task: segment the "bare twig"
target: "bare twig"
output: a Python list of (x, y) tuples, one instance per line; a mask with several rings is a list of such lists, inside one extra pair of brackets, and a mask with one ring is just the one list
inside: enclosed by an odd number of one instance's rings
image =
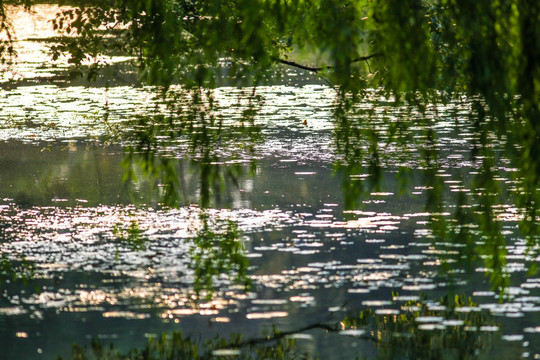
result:
[[(327, 332), (339, 332), (341, 329), (341, 323), (315, 323), (310, 325), (290, 331), (276, 332), (275, 331), (273, 335), (259, 338), (254, 338), (238, 342), (234, 342), (227, 345), (233, 348), (240, 348), (248, 346), (254, 346), (260, 344), (271, 343), (269, 342), (277, 341), (292, 335), (299, 334), (303, 332), (315, 329), (321, 329)], [(376, 342), (378, 340), (372, 336), (368, 335), (363, 335), (362, 339)]]
[[(305, 65), (300, 64), (293, 61), (290, 61), (282, 59), (277, 59), (278, 62), (283, 64), (301, 69), (312, 72), (318, 72), (326, 69), (330, 69), (338, 67), (339, 66), (331, 66), (313, 67)], [(382, 55), (379, 53), (375, 53), (373, 54), (372, 54), (356, 58), (351, 60), (349, 63), (354, 63), (362, 61), (366, 61), (372, 58), (377, 57)]]

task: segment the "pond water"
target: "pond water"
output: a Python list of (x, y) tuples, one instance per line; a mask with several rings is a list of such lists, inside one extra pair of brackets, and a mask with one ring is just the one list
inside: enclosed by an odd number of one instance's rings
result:
[[(518, 230), (519, 215), (511, 197), (515, 180), (502, 151), (493, 140), (499, 174), (497, 180), (503, 200), (494, 210), (504, 241), (506, 264), (500, 269), (490, 269), (483, 260), (457, 261), (455, 255), (469, 245), (437, 239), (429, 221), (435, 214), (425, 207), (431, 192), (424, 180), (430, 173), (421, 163), (422, 153), (413, 147), (382, 146), (380, 177), (375, 187), (365, 186), (373, 176), (347, 165), (340, 130), (333, 117), (335, 91), (314, 79), (292, 72), (279, 84), (258, 87), (257, 92), (263, 100), (250, 132), (239, 126), (244, 90), (225, 86), (214, 91), (225, 132), (234, 135), (213, 139), (211, 160), (191, 149), (192, 140), (188, 135), (163, 144), (156, 158), (172, 161), (181, 207), (162, 206), (167, 187), (162, 171), (153, 177), (143, 171), (136, 151), (131, 165), (125, 165), (133, 141), (116, 132), (133, 129), (132, 119), (156, 115), (156, 101), (152, 88), (102, 81), (87, 86), (62, 80), (63, 64), (52, 64), (38, 55), (45, 45), (31, 31), (19, 37), (20, 59), (11, 74), (17, 74), (15, 81), (4, 76), (0, 104), (0, 249), (19, 277), (33, 271), (31, 281), (5, 279), (0, 286), (0, 345), (3, 359), (50, 359), (70, 356), (73, 343), (88, 345), (96, 337), (122, 351), (143, 347), (148, 338), (178, 331), (199, 341), (239, 333), (248, 339), (258, 339), (278, 328), (296, 342), (297, 350), (322, 359), (488, 358), (493, 359), (540, 358), (540, 277), (527, 271), (537, 261)], [(435, 174), (446, 191), (445, 210), (457, 208), (459, 193), (475, 202), (472, 176), (480, 171), (478, 163), (468, 157), (476, 135), (464, 119), (472, 107), (469, 100), (463, 99), (423, 114), (436, 121), (437, 145), (441, 160)], [(361, 120), (359, 127), (375, 127), (384, 135), (386, 120), (405, 117), (405, 111), (374, 95), (358, 106), (374, 114), (366, 126)], [(510, 277), (503, 297), (489, 276)], [(198, 205), (207, 187), (214, 189), (207, 210)], [(409, 169), (408, 182), (403, 185), (396, 169), (404, 165)], [(235, 354), (235, 350), (214, 351), (214, 356)], [(413, 138), (421, 138), (420, 128), (409, 131)], [(131, 182), (124, 179), (129, 168), (134, 173)]]

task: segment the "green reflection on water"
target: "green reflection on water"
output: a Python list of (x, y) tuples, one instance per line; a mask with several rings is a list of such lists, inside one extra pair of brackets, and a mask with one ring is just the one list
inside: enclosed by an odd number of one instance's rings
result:
[[(429, 213), (429, 237), (433, 244), (451, 243), (456, 249), (439, 253), (443, 272), (456, 262), (462, 267), (471, 270), (480, 264), (484, 266), (493, 288), (503, 293), (509, 284), (506, 256), (507, 251), (500, 208), (515, 206), (520, 227), (523, 236), (527, 238), (531, 258), (538, 242), (536, 206), (538, 194), (531, 182), (535, 178), (521, 157), (533, 148), (505, 150), (512, 144), (491, 124), (493, 119), (479, 99), (457, 101), (447, 106), (425, 107), (380, 97), (383, 93), (366, 94), (363, 104), (356, 99), (337, 97), (333, 111), (334, 169), (343, 179), (342, 191), (345, 209), (358, 209), (369, 195), (382, 189), (387, 173), (393, 173), (401, 194), (410, 192), (411, 184), (420, 184), (424, 189), (425, 211)], [(240, 94), (237, 104), (229, 103), (225, 106), (238, 106), (235, 119), (221, 116), (213, 91), (199, 89), (176, 89), (165, 92), (160, 102), (167, 114), (138, 117), (127, 125), (128, 131), (119, 131), (117, 135), (132, 146), (125, 159), (125, 181), (134, 179), (135, 164), (154, 180), (161, 191), (162, 205), (177, 206), (196, 201), (204, 208), (220, 205), (221, 196), (227, 188), (237, 187), (242, 176), (253, 175), (257, 167), (257, 148), (263, 140), (261, 132), (265, 125), (255, 125), (255, 119), (265, 101), (256, 92)], [(195, 199), (188, 196), (194, 192), (188, 188), (184, 168), (178, 158), (188, 157), (198, 180)], [(447, 181), (447, 177), (463, 185), (458, 190)], [(460, 156), (463, 161), (451, 163), (449, 156)], [(513, 166), (519, 171), (506, 171)], [(449, 138), (456, 139), (457, 145), (452, 143)], [(466, 139), (459, 138), (462, 133), (466, 134)]]
[[(452, 194), (440, 175), (449, 171), (442, 163), (446, 155), (439, 145), (439, 118), (407, 106), (400, 114), (391, 114), (400, 104), (380, 104), (384, 112), (381, 119), (376, 106), (361, 113), (357, 111), (356, 104), (338, 103), (334, 117), (335, 124), (334, 139), (337, 151), (336, 171), (344, 177), (343, 189), (346, 209), (357, 209), (370, 192), (381, 189), (385, 168), (399, 173), (404, 189), (414, 176), (419, 176), (425, 188), (426, 209), (430, 214), (430, 234), (427, 239), (437, 248), (442, 243), (451, 243), (458, 251), (439, 252), (445, 270), (450, 269), (457, 260), (460, 267), (474, 268), (479, 261), (484, 264), (493, 287), (504, 290), (508, 285), (506, 240), (497, 208), (512, 203), (519, 208), (522, 235), (528, 239), (531, 254), (538, 242), (538, 156), (539, 143), (533, 116), (523, 125), (519, 116), (503, 128), (488, 115), (480, 102), (474, 100), (470, 115), (465, 119), (475, 132), (468, 153), (477, 168), (464, 170), (457, 178), (467, 178), (469, 191)], [(129, 137), (119, 139), (132, 145), (125, 161), (125, 181), (140, 186), (139, 174), (149, 175), (158, 189), (161, 205), (176, 206), (197, 202), (204, 208), (219, 205), (221, 194), (229, 187), (237, 186), (239, 180), (248, 170), (252, 173), (256, 166), (252, 150), (260, 141), (258, 130), (252, 123), (258, 112), (256, 102), (250, 102), (234, 126), (224, 126), (222, 117), (218, 117), (212, 93), (198, 90), (166, 100), (165, 106), (170, 115), (142, 116), (125, 124)], [(247, 263), (236, 224), (229, 222), (216, 231), (203, 217), (203, 226), (195, 238), (192, 250), (195, 292), (213, 292), (214, 280), (224, 273), (237, 272), (241, 284), (247, 280)], [(78, 199), (79, 190), (88, 185), (81, 169), (69, 165), (66, 169), (53, 169), (50, 173), (38, 174), (37, 181), (29, 177), (16, 182), (3, 193), (26, 206), (51, 202), (50, 194), (55, 194), (55, 200)], [(441, 340), (432, 335), (424, 337), (426, 329), (415, 334), (413, 316), (394, 321), (392, 316), (376, 314), (364, 315), (383, 323), (373, 327), (382, 333), (408, 329), (415, 341), (424, 345), (420, 350), (401, 338), (395, 346), (407, 348), (414, 356), (429, 357), (440, 355), (440, 348), (425, 350), (426, 342), (440, 343), (465, 357), (482, 347), (483, 341), (472, 339), (471, 350), (466, 346), (462, 354), (453, 346), (456, 338), (447, 330)], [(520, 171), (509, 179), (517, 182), (510, 199), (503, 195), (499, 181), (501, 163), (510, 166), (516, 166)], [(134, 249), (144, 246), (137, 227), (131, 223), (125, 230), (119, 229), (115, 235)], [(100, 176), (94, 185), (95, 196), (84, 198), (91, 205), (118, 195), (114, 189), (105, 194), (104, 189), (109, 186)], [(105, 170), (105, 177), (121, 176), (116, 164), (99, 163), (95, 172)], [(190, 172), (200, 181), (190, 188), (183, 157), (190, 159)], [(496, 153), (497, 140), (507, 135), (509, 140), (499, 147), (507, 151), (508, 162)], [(10, 124), (18, 128), (37, 126), (32, 120)], [(4, 261), (6, 274), (19, 274), (11, 265)], [(69, 184), (56, 175), (63, 172), (69, 179), (79, 179)], [(353, 177), (367, 177), (367, 181), (349, 181)], [(28, 166), (21, 172), (25, 174), (33, 167)], [(247, 150), (247, 158), (239, 150)], [(244, 163), (226, 163), (232, 161), (245, 161)], [(132, 198), (122, 197), (126, 203)]]
[(217, 337), (204, 343), (192, 338), (183, 336), (182, 332), (175, 332), (169, 335), (165, 334), (156, 339), (150, 338), (143, 349), (133, 349), (126, 353), (116, 350), (112, 345), (108, 346), (104, 345), (98, 340), (93, 341), (90, 348), (81, 347), (75, 344), (70, 359), (85, 360), (116, 360), (143, 359), (154, 360), (177, 359), (191, 359), (195, 360), (206, 359), (308, 359), (307, 355), (295, 349), (295, 339), (286, 339), (275, 342), (268, 340), (269, 345), (256, 345), (246, 346), (242, 351), (234, 348), (235, 344), (242, 341), (241, 336), (235, 336), (237, 340), (228, 340)]
[[(334, 137), (339, 157), (335, 167), (337, 173), (343, 174), (343, 190), (346, 209), (360, 208), (364, 199), (373, 191), (379, 191), (384, 181), (383, 171), (394, 173), (402, 194), (409, 192), (413, 184), (422, 185), (425, 211), (430, 213), (429, 225), (431, 242), (437, 248), (442, 243), (452, 243), (453, 251), (441, 251), (442, 270), (447, 271), (457, 263), (460, 267), (471, 270), (480, 264), (484, 266), (493, 288), (504, 293), (509, 285), (509, 275), (507, 271), (507, 239), (502, 228), (509, 222), (519, 224), (520, 235), (527, 240), (530, 274), (535, 273), (537, 265), (534, 260), (540, 238), (538, 230), (539, 219), (537, 205), (540, 200), (538, 188), (537, 158), (531, 159), (530, 155), (537, 145), (519, 140), (522, 134), (530, 125), (516, 110), (507, 121), (514, 125), (510, 129), (493, 115), (482, 101), (475, 98), (458, 101), (447, 105), (435, 105), (423, 107), (401, 101), (376, 97), (381, 95), (376, 92), (359, 105), (346, 98), (338, 100), (334, 113), (335, 122)], [(512, 214), (505, 213), (505, 209), (511, 209)]]
[(252, 284), (248, 272), (249, 263), (238, 226), (234, 221), (227, 220), (216, 229), (216, 225), (211, 223), (212, 220), (209, 215), (202, 212), (199, 219), (202, 221), (202, 226), (193, 240), (193, 244), (189, 252), (192, 257), (192, 261), (190, 266), (194, 271), (194, 278), (193, 287), (197, 296), (203, 295), (207, 298), (211, 298), (216, 288), (215, 284), (218, 279), (232, 279), (234, 283), (240, 284), (244, 286), (244, 290), (250, 290)]
[(26, 284), (35, 277), (35, 266), (24, 257), (24, 255), (17, 261), (13, 261), (8, 258), (5, 254), (2, 254), (0, 261), (0, 286), (6, 280), (14, 281), (21, 280)]
[(123, 156), (120, 148), (112, 146), (104, 148), (100, 143), (64, 142), (40, 143), (33, 145), (18, 141), (0, 142), (0, 165), (3, 170), (0, 176), (0, 190), (5, 201), (10, 200), (23, 207), (42, 206), (98, 206), (102, 204), (139, 204), (144, 203), (151, 204), (158, 201), (153, 199), (157, 197), (153, 185), (142, 179), (131, 188), (122, 183), (123, 171), (120, 165)]
[[(127, 245), (131, 250), (136, 251), (146, 250), (146, 244), (145, 244), (148, 240), (142, 233), (140, 228), (139, 223), (136, 219), (132, 219), (127, 226), (123, 226), (121, 223), (117, 223), (113, 228), (113, 233), (115, 240), (119, 242)], [(119, 248), (117, 247), (116, 261), (118, 260)]]
[[(216, 104), (213, 92), (209, 90), (204, 92), (200, 89), (191, 92), (180, 89), (165, 93), (157, 106), (161, 105), (167, 109), (166, 114), (142, 116), (137, 117), (113, 133), (122, 141), (130, 145), (124, 162), (125, 173), (124, 180), (128, 182), (136, 178), (134, 169), (138, 167), (161, 188), (163, 205), (174, 207), (196, 201), (204, 208), (220, 202), (221, 196), (227, 187), (238, 186), (238, 179), (247, 172), (252, 176), (256, 168), (256, 162), (253, 157), (256, 145), (262, 141), (259, 127), (254, 125), (254, 117), (260, 107), (261, 98), (254, 93), (247, 95), (247, 103), (242, 103), (244, 97), (238, 97), (238, 103), (227, 103), (226, 107), (237, 107), (241, 117), (234, 119), (227, 119), (220, 115), (221, 108)], [(185, 158), (190, 160), (190, 170), (199, 181), (196, 188), (198, 195), (195, 199), (190, 196), (190, 190), (187, 185), (185, 168), (179, 159)]]
[(354, 316), (346, 317), (342, 322), (345, 328), (344, 333), (353, 329), (360, 329), (365, 331), (368, 337), (373, 340), (378, 350), (378, 359), (476, 359), (487, 353), (500, 336), (500, 327), (492, 316), (479, 310), (469, 297), (455, 295), (455, 299), (448, 296), (437, 302), (430, 302), (423, 299), (406, 301), (401, 307), (401, 311), (391, 311), (367, 309)]

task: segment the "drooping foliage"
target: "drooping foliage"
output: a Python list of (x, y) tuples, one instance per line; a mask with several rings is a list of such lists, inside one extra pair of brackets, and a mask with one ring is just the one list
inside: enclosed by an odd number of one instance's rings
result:
[[(529, 116), (538, 115), (540, 79), (539, 59), (540, 9), (537, 0), (476, 1), (444, 0), (435, 1), (409, 0), (397, 2), (385, 0), (338, 1), (328, 0), (236, 0), (214, 1), (184, 0), (73, 0), (57, 2), (74, 6), (60, 11), (53, 26), (71, 36), (54, 48), (58, 51), (68, 51), (75, 66), (109, 51), (120, 51), (136, 57), (142, 77), (148, 82), (166, 85), (176, 82), (184, 85), (211, 86), (223, 73), (239, 82), (257, 84), (278, 64), (300, 65), (296, 58), (309, 56), (305, 67), (326, 76), (344, 91), (356, 93), (368, 87), (383, 87), (388, 93), (404, 95), (409, 99), (440, 100), (455, 94), (480, 95), (497, 119), (503, 119), (515, 106), (510, 101), (519, 96), (520, 108)], [(0, 2), (2, 31), (9, 31), (9, 20), (5, 11), (6, 3), (29, 5), (36, 1), (5, 1)], [(11, 51), (5, 46), (1, 53), (4, 57)]]
[[(539, 66), (540, 6), (535, 0), (466, 1), (456, 0), (423, 1), (353, 0), (340, 1), (326, 0), (236, 0), (214, 1), (184, 0), (73, 0), (57, 2), (73, 6), (60, 11), (54, 23), (55, 28), (69, 35), (53, 48), (56, 56), (67, 51), (74, 65), (98, 59), (98, 55), (114, 51), (134, 56), (142, 78), (151, 83), (163, 85), (177, 83), (187, 86), (215, 86), (218, 79), (225, 77), (237, 83), (255, 85), (274, 73), (277, 64), (299, 66), (326, 77), (344, 93), (360, 94), (366, 88), (383, 88), (386, 93), (421, 105), (429, 102), (442, 101), (457, 94), (479, 95), (498, 126), (509, 128), (508, 117), (520, 116), (530, 121), (522, 136), (539, 131), (540, 70)], [(1, 30), (10, 35), (5, 0), (1, 4), (0, 20)], [(12, 38), (8, 35), (1, 52), (3, 60), (14, 50), (8, 45)], [(34, 1), (24, 0), (27, 7)]]
[[(73, 6), (60, 11), (54, 23), (55, 28), (67, 35), (53, 46), (53, 58), (68, 52), (72, 66), (79, 69), (89, 64), (89, 77), (95, 76), (104, 62), (99, 55), (120, 53), (130, 56), (142, 80), (166, 89), (174, 83), (195, 94), (223, 83), (255, 86), (279, 75), (281, 66), (291, 66), (315, 73), (335, 87), (339, 94), (335, 114), (335, 141), (349, 172), (357, 174), (367, 170), (375, 181), (381, 172), (380, 146), (384, 143), (403, 149), (414, 145), (422, 157), (422, 166), (426, 171), (424, 180), (429, 187), (427, 209), (434, 214), (442, 213), (448, 203), (444, 193), (444, 184), (437, 175), (440, 157), (437, 144), (437, 116), (424, 116), (428, 107), (446, 104), (453, 99), (465, 97), (471, 102), (467, 122), (476, 132), (470, 156), (480, 168), (472, 184), (476, 191), (475, 206), (471, 209), (459, 196), (452, 225), (436, 215), (432, 221), (434, 234), (447, 239), (458, 238), (467, 243), (464, 255), (472, 248), (500, 275), (504, 265), (504, 238), (494, 212), (497, 202), (492, 195), (501, 191), (496, 180), (498, 159), (493, 148), (494, 139), (504, 147), (507, 165), (519, 169), (515, 174), (514, 200), (522, 215), (521, 230), (533, 247), (538, 239), (538, 214), (540, 170), (540, 3), (536, 0), (406, 0), (400, 1), (378, 0), (72, 0), (59, 3)], [(371, 116), (356, 105), (374, 93), (406, 109), (401, 117), (384, 123), (385, 135), (380, 131), (381, 127), (369, 121)], [(0, 30), (4, 35), (0, 54), (3, 61), (15, 55), (4, 0), (0, 4)], [(174, 136), (182, 133), (205, 134), (207, 140), (217, 135), (208, 127), (182, 127), (164, 118)], [(155, 173), (165, 173), (171, 180), (169, 189), (175, 190), (171, 164), (157, 161), (150, 152), (146, 166)], [(357, 183), (348, 183), (343, 186), (350, 204), (362, 192)], [(157, 125), (154, 120), (150, 129), (154, 132), (141, 131), (140, 145), (149, 147)], [(484, 245), (473, 246), (477, 234), (467, 230), (471, 221), (480, 228)], [(198, 144), (206, 151), (204, 158), (207, 164), (212, 156), (211, 142)], [(411, 128), (422, 129), (415, 143), (410, 141)], [(220, 173), (209, 169), (208, 177), (220, 178)], [(498, 276), (495, 284), (503, 284), (503, 276)], [(201, 106), (195, 100), (193, 110)], [(34, 1), (25, 0), (25, 6)]]
[[(400, 100), (422, 106), (434, 102), (443, 102), (457, 95), (477, 96), (493, 121), (491, 127), (504, 131), (512, 129), (512, 133), (533, 147), (539, 130), (540, 69), (539, 65), (540, 5), (534, 0), (478, 1), (443, 0), (435, 1), (411, 0), (397, 2), (385, 0), (306, 0), (298, 1), (276, 0), (237, 0), (215, 1), (181, 0), (72, 0), (61, 2), (73, 6), (60, 11), (54, 23), (55, 28), (69, 36), (53, 47), (55, 57), (67, 52), (73, 65), (78, 66), (90, 61), (93, 71), (99, 67), (99, 55), (114, 52), (133, 56), (143, 81), (164, 86), (176, 83), (189, 87), (213, 87), (222, 79), (243, 85), (256, 85), (275, 75), (280, 63), (300, 67), (325, 77), (343, 93), (362, 96), (364, 89), (378, 88)], [(526, 121), (519, 130), (514, 130), (510, 121), (518, 117)], [(3, 31), (9, 31), (9, 20), (3, 11), (0, 16)], [(14, 50), (6, 45), (1, 53), (4, 59)]]

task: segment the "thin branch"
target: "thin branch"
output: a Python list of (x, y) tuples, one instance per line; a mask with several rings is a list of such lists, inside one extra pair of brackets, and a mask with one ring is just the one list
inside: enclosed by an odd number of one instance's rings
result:
[(339, 324), (335, 324), (331, 325), (322, 323), (314, 323), (316, 324), (309, 325), (302, 328), (290, 331), (277, 332), (272, 336), (265, 337), (261, 338), (255, 338), (251, 339), (235, 344), (230, 344), (233, 346), (238, 348), (246, 346), (251, 346), (259, 344), (267, 343), (279, 340), (288, 336), (298, 334), (309, 330), (316, 329), (322, 329), (328, 332), (335, 332), (339, 331)]
[[(330, 69), (338, 67), (339, 66), (332, 66), (314, 67), (303, 65), (295, 62), (282, 59), (277, 59), (278, 62), (283, 64), (301, 69), (312, 72), (317, 72), (321, 71), (325, 69)], [(381, 53), (376, 53), (372, 54), (356, 58), (351, 60), (349, 63), (350, 64), (362, 61), (366, 61), (372, 58), (376, 57), (381, 56)]]
[(356, 58), (352, 60), (351, 59), (351, 63), (359, 62), (362, 61), (366, 61), (372, 58), (382, 56), (382, 53), (373, 53), (368, 55)]
[[(327, 323), (315, 323), (310, 325), (297, 329), (289, 331), (278, 332), (274, 332), (273, 335), (260, 338), (254, 338), (238, 342), (229, 343), (227, 346), (234, 348), (240, 348), (248, 346), (255, 346), (260, 344), (264, 344), (280, 340), (289, 336), (302, 333), (303, 332), (315, 329), (321, 329), (327, 332), (338, 332), (342, 329), (340, 323), (329, 324)], [(369, 340), (377, 343), (377, 339), (370, 335), (365, 335), (360, 337), (364, 340)]]
[(309, 71), (313, 72), (317, 72), (322, 70), (325, 68), (321, 67), (312, 67), (296, 63), (296, 62), (289, 61), (282, 59), (278, 59), (278, 62), (283, 64), (298, 68)]

